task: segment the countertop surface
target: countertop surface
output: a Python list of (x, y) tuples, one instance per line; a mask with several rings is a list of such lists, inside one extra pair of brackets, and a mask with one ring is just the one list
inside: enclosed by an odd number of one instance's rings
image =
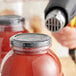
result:
[(60, 60), (61, 62), (64, 75), (65, 76), (76, 76), (76, 65), (71, 58), (72, 57), (68, 57), (64, 58), (60, 58)]

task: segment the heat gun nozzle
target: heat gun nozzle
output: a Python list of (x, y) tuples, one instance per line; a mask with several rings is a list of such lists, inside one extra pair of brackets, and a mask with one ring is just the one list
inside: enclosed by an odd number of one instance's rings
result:
[(45, 24), (48, 29), (53, 32), (57, 32), (61, 30), (65, 25), (65, 18), (61, 11), (59, 10), (54, 10), (48, 14), (46, 18), (46, 23)]

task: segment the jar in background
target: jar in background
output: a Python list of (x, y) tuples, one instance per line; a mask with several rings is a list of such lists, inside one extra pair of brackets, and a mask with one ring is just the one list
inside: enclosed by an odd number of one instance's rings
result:
[(10, 47), (9, 42), (10, 44), (9, 39), (10, 37), (18, 33), (28, 33), (28, 31), (24, 28), (25, 20), (23, 17), (15, 15), (7, 15), (3, 16), (0, 16), (0, 63), (9, 50), (11, 50)]
[(9, 55), (7, 54), (3, 61), (2, 65), (1, 66), (2, 70), (1, 68), (1, 76), (63, 76), (61, 68), (61, 66), (60, 62), (58, 58), (53, 52), (54, 51), (50, 50), (51, 40), (49, 36), (42, 34), (33, 33), (30, 33), (26, 34), (18, 34), (12, 37), (10, 40), (12, 51), (12, 52), (11, 56), (7, 56)]

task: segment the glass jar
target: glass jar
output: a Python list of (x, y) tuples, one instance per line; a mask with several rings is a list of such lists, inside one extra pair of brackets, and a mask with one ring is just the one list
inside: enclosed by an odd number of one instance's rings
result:
[(1, 76), (63, 76), (61, 68), (61, 66), (60, 62), (58, 58), (53, 52), (54, 51), (50, 50), (51, 40), (49, 36), (42, 34), (33, 33), (30, 33), (26, 34), (18, 34), (14, 36), (10, 39), (11, 41), (10, 40), (12, 51), (10, 51), (11, 55), (8, 53), (4, 59), (2, 64), (1, 67)]
[(11, 50), (10, 47), (9, 42), (9, 38), (14, 35), (18, 33), (27, 33), (28, 32), (25, 28), (24, 30), (25, 19), (23, 17), (15, 15), (7, 15), (3, 16), (0, 16), (0, 64), (2, 60), (9, 50)]

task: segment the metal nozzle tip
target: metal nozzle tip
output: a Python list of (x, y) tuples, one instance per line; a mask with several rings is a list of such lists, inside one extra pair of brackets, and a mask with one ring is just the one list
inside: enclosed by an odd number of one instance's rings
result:
[(47, 17), (46, 19), (46, 23), (45, 23), (47, 28), (51, 31), (54, 32), (58, 32), (59, 31), (64, 27), (65, 23), (65, 19), (61, 11), (55, 10), (51, 12), (50, 12)]

